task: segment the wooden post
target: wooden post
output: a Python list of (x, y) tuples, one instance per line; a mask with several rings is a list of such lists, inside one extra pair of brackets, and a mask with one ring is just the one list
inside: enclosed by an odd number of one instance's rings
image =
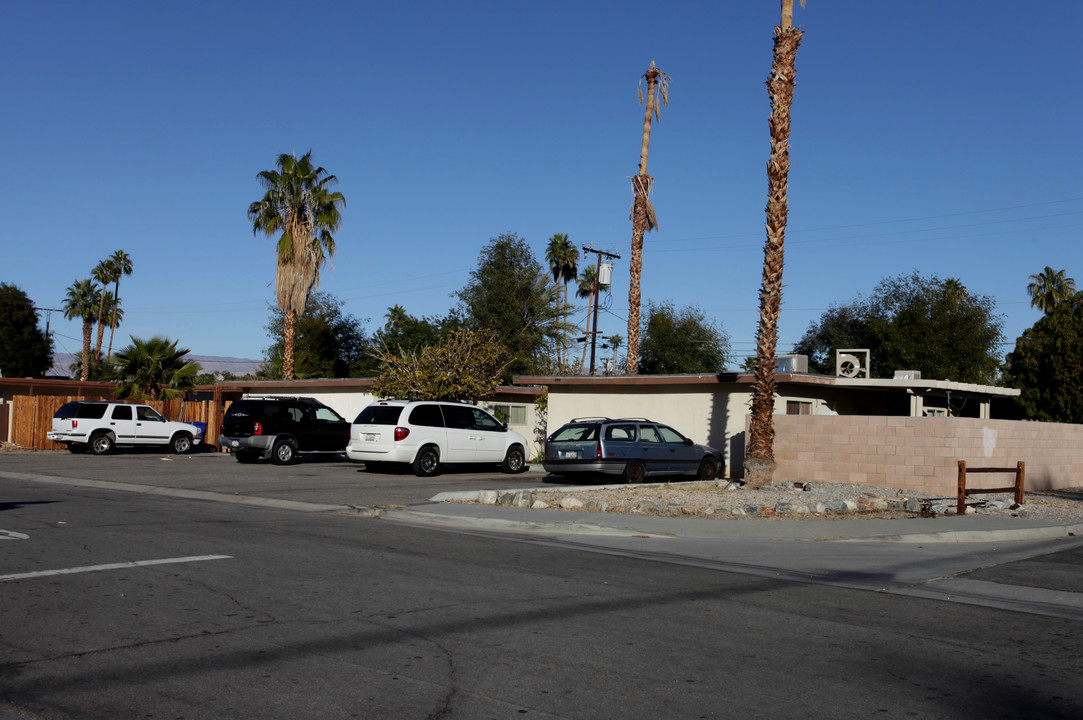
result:
[(1017, 466), (1015, 493), (1015, 503), (1019, 505), (1023, 504), (1024, 490), (1025, 465), (1024, 461), (1018, 461)]
[(957, 501), (957, 513), (960, 515), (965, 515), (966, 507), (965, 501), (966, 497), (966, 464), (965, 460), (958, 460), (958, 478)]

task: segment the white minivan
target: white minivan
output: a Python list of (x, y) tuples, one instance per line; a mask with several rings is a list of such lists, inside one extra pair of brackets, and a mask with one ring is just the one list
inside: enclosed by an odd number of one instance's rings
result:
[(346, 453), (350, 460), (364, 462), (368, 469), (375, 470), (383, 463), (409, 463), (417, 476), (434, 476), (443, 464), (488, 463), (499, 464), (503, 472), (522, 473), (526, 468), (526, 439), (477, 406), (462, 403), (441, 401), (381, 400), (370, 404), (354, 420)]

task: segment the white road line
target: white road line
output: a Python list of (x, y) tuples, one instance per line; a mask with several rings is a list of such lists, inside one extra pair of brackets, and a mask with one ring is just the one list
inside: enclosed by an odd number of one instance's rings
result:
[(13, 540), (11, 539), (25, 540), (29, 538), (29, 536), (18, 532), (4, 530), (0, 530), (0, 540)]
[(101, 571), (167, 564), (206, 561), (210, 560), (231, 559), (231, 556), (219, 555), (206, 555), (119, 563), (89, 566), (6, 575), (0, 575), (0, 582), (22, 579)]

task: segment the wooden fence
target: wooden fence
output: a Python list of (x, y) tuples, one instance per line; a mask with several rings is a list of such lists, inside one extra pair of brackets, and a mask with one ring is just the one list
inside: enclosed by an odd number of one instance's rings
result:
[[(47, 433), (52, 429), (52, 419), (57, 409), (68, 402), (87, 399), (81, 396), (43, 396), (15, 396), (12, 400), (12, 442), (23, 447), (39, 449), (64, 449), (63, 445), (48, 440)], [(162, 413), (167, 419), (185, 422), (201, 422), (207, 425), (203, 445), (214, 445), (217, 441), (219, 415), (212, 401), (199, 401), (193, 402), (177, 400), (164, 401), (152, 401), (145, 403)]]

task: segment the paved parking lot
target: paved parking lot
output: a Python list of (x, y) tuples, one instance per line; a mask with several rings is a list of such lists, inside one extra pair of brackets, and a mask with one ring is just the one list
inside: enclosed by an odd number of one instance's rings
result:
[(439, 492), (488, 489), (510, 489), (548, 485), (559, 487), (564, 484), (546, 482), (546, 474), (538, 465), (519, 475), (504, 474), (487, 466), (475, 466), (447, 471), (430, 478), (415, 477), (405, 466), (400, 472), (371, 473), (361, 464), (342, 459), (306, 458), (293, 465), (278, 466), (268, 462), (240, 465), (227, 453), (208, 452), (174, 455), (159, 450), (125, 450), (106, 456), (96, 456), (58, 451), (0, 453), (0, 471), (49, 475), (67, 478), (129, 483), (296, 501), (373, 507), (393, 505), (409, 506), (423, 504)]

